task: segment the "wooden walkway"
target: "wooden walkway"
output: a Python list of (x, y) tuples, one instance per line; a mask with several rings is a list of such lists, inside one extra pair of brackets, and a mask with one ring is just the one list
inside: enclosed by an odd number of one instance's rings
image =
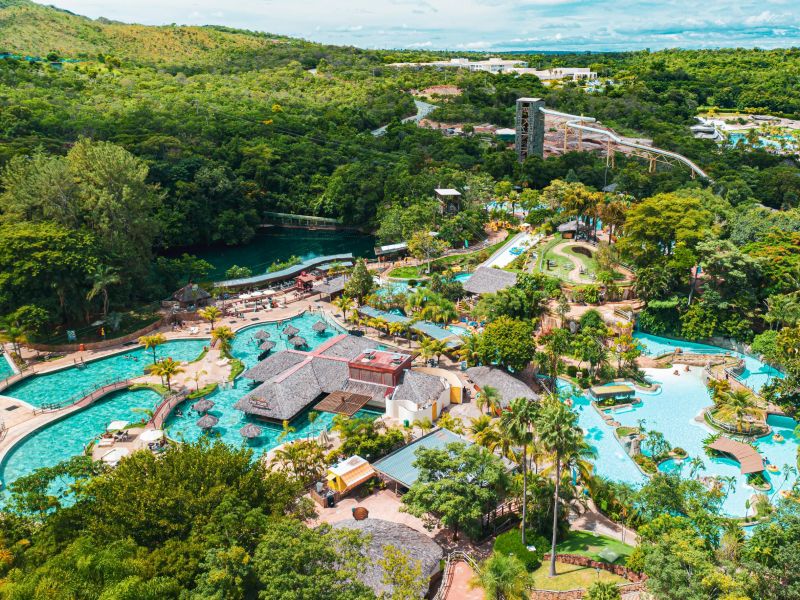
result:
[(174, 408), (184, 401), (185, 401), (188, 394), (184, 391), (180, 391), (166, 397), (157, 407), (148, 423), (148, 428), (161, 429)]

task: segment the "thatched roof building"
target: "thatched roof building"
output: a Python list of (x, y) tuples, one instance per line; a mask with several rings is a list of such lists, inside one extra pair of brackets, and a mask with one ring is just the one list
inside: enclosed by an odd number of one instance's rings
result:
[(215, 406), (214, 402), (206, 399), (202, 399), (192, 405), (193, 410), (199, 413), (205, 413)]
[(291, 345), (296, 348), (301, 348), (307, 346), (308, 344), (306, 339), (300, 336), (295, 336), (288, 340)]
[(269, 338), (270, 337), (270, 333), (264, 330), (260, 330), (255, 333), (253, 337), (258, 340), (265, 340)]
[(291, 325), (287, 325), (282, 331), (282, 334), (287, 336), (290, 337), (295, 336), (298, 332), (299, 334), (299, 329)]
[(401, 384), (396, 388), (392, 398), (397, 402), (402, 402), (412, 406), (414, 410), (430, 405), (433, 401), (438, 400), (442, 393), (448, 390), (440, 377), (413, 370), (408, 370), (404, 372)]
[(332, 524), (335, 529), (351, 529), (363, 534), (369, 540), (365, 552), (371, 561), (361, 567), (357, 576), (362, 583), (369, 587), (380, 597), (391, 596), (392, 586), (384, 583), (384, 569), (379, 565), (384, 556), (384, 546), (391, 545), (406, 553), (411, 561), (419, 561), (424, 579), (429, 580), (440, 570), (439, 566), (444, 554), (442, 548), (428, 536), (403, 524), (377, 519), (369, 518), (361, 521), (347, 520)]
[(326, 331), (328, 327), (327, 323), (321, 320), (317, 320), (312, 327), (313, 330), (318, 333), (321, 333)]
[(257, 438), (262, 432), (262, 428), (252, 423), (249, 423), (240, 429), (240, 433), (244, 438), (251, 439)]
[(263, 351), (269, 351), (275, 348), (276, 344), (276, 343), (270, 340), (265, 340), (259, 345), (259, 349)]
[(514, 273), (490, 267), (478, 267), (471, 277), (464, 282), (463, 286), (465, 291), (471, 294), (480, 295), (494, 293), (515, 285), (518, 276)]
[(202, 429), (209, 429), (214, 427), (218, 423), (219, 419), (210, 414), (206, 414), (198, 420), (196, 424)]
[(478, 366), (467, 369), (466, 373), (470, 380), (480, 388), (491, 387), (497, 390), (500, 396), (502, 408), (505, 408), (513, 399), (521, 397), (533, 400), (538, 400), (539, 396), (525, 383), (499, 368), (484, 366)]
[(183, 307), (193, 305), (198, 306), (202, 306), (206, 305), (211, 297), (209, 293), (198, 285), (190, 283), (176, 291), (173, 295), (173, 299), (177, 301)]

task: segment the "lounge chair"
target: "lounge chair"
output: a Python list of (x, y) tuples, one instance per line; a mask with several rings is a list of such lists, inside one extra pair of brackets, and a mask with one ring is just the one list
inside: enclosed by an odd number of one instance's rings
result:
[(189, 330), (190, 335), (197, 335), (199, 332), (199, 328), (197, 327), (191, 327)]
[(114, 438), (108, 437), (102, 437), (98, 440), (97, 445), (99, 447), (103, 447), (112, 446), (115, 442)]

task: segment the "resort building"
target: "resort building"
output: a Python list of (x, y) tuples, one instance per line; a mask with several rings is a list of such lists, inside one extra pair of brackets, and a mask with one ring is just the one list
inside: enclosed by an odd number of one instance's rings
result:
[(378, 519), (369, 518), (362, 520), (345, 520), (332, 524), (333, 529), (349, 529), (357, 531), (369, 540), (364, 550), (370, 560), (360, 567), (357, 576), (359, 581), (373, 590), (379, 598), (391, 598), (394, 590), (392, 585), (385, 582), (385, 572), (383, 566), (386, 546), (390, 545), (405, 553), (411, 560), (419, 562), (422, 570), (422, 576), (429, 584), (429, 589), (419, 598), (430, 597), (432, 585), (435, 581), (434, 577), (440, 573), (444, 553), (441, 547), (427, 535), (404, 524)]
[(508, 70), (521, 75), (526, 74), (534, 75), (544, 82), (568, 80), (576, 81), (597, 79), (597, 73), (592, 71), (590, 68), (557, 67), (549, 69), (541, 70), (523, 67), (515, 67)]
[(539, 396), (526, 384), (512, 375), (501, 369), (495, 367), (483, 366), (477, 366), (466, 369), (466, 373), (469, 379), (475, 386), (479, 392), (484, 388), (489, 387), (493, 388), (498, 391), (500, 398), (501, 408), (505, 408), (509, 405), (511, 401), (517, 398), (526, 398), (530, 400), (539, 400)]
[(383, 410), (387, 416), (407, 423), (426, 418), (435, 421), (443, 409), (450, 405), (450, 386), (446, 379), (411, 369), (412, 355), (393, 351), (375, 349), (372, 341), (357, 336), (339, 335), (311, 352), (286, 350), (267, 357), (242, 375), (256, 383), (256, 387), (235, 404), (235, 408), (255, 417), (277, 422), (290, 421), (316, 402), (314, 409), (351, 416), (364, 407)]
[(463, 287), (466, 292), (475, 295), (481, 295), (499, 292), (516, 284), (517, 276), (515, 273), (494, 268), (481, 266), (477, 268), (475, 272), (464, 282)]
[(179, 304), (180, 309), (192, 309), (207, 305), (212, 296), (209, 293), (198, 285), (190, 283), (177, 291), (173, 294), (172, 299)]
[(419, 471), (414, 465), (416, 458), (416, 451), (421, 448), (428, 449), (445, 449), (449, 444), (458, 443), (472, 445), (471, 441), (446, 429), (437, 429), (400, 448), (376, 462), (372, 465), (383, 481), (393, 484), (394, 491), (407, 490), (419, 479)]
[(497, 57), (492, 57), (486, 60), (471, 61), (467, 58), (458, 57), (440, 61), (422, 62), (391, 63), (387, 66), (398, 68), (422, 68), (429, 67), (441, 69), (444, 68), (453, 68), (494, 73), (510, 72), (516, 69), (528, 67), (526, 61), (512, 59), (508, 60)]
[(359, 456), (355, 455), (341, 462), (334, 466), (328, 468), (326, 479), (329, 488), (335, 492), (341, 494), (345, 494), (375, 476), (375, 471), (368, 461)]
[(440, 188), (435, 190), (436, 199), (439, 203), (440, 211), (441, 214), (455, 214), (459, 212), (461, 207), (461, 193), (454, 189), (450, 188)]

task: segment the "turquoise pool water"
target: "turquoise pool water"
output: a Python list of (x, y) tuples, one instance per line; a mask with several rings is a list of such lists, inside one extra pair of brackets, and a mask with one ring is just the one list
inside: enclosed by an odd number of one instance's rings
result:
[[(152, 362), (152, 351), (146, 351), (142, 348), (136, 348), (124, 353), (86, 363), (85, 368), (72, 367), (47, 374), (32, 376), (10, 387), (4, 394), (24, 401), (36, 407), (49, 403), (74, 401), (107, 383), (144, 374), (144, 368)], [(157, 348), (157, 357), (171, 357), (177, 361), (189, 361), (198, 357), (202, 350), (209, 342), (205, 339), (170, 341)]]
[(469, 337), (472, 335), (471, 331), (464, 327), (456, 325), (447, 325), (446, 328), (448, 330), (462, 338)]
[(776, 378), (782, 378), (783, 374), (778, 370), (748, 355), (715, 346), (681, 340), (674, 340), (644, 333), (637, 332), (633, 335), (644, 347), (645, 354), (656, 356), (667, 353), (674, 352), (676, 348), (680, 348), (684, 353), (695, 354), (723, 354), (727, 352), (744, 360), (745, 369), (740, 376), (741, 381), (756, 392), (760, 390), (762, 386), (772, 381)]
[[(699, 457), (705, 464), (705, 470), (698, 471), (698, 476), (733, 477), (735, 481), (723, 504), (724, 511), (731, 516), (745, 516), (746, 510), (745, 502), (756, 492), (746, 482), (736, 461), (724, 458), (711, 458), (705, 454), (702, 441), (711, 431), (705, 424), (696, 422), (694, 418), (711, 403), (701, 376), (701, 369), (697, 368), (690, 372), (680, 371), (678, 376), (670, 369), (645, 369), (648, 378), (662, 385), (658, 391), (651, 393), (636, 391), (642, 402), (628, 411), (615, 413), (615, 419), (623, 426), (637, 426), (643, 419), (645, 428), (659, 430), (673, 447), (681, 447), (687, 451), (689, 457), (682, 462), (670, 461), (661, 465), (662, 470), (669, 472), (681, 471), (685, 477), (689, 475), (689, 459)], [(598, 474), (610, 479), (638, 485), (642, 484), (646, 479), (615, 438), (612, 428), (605, 424), (583, 395), (573, 395), (573, 408), (578, 412), (580, 425), (586, 433), (587, 440), (599, 454), (594, 466)], [(785, 442), (774, 442), (771, 435), (757, 440), (757, 447), (767, 461), (782, 469), (779, 473), (764, 473), (773, 485), (773, 493), (790, 488), (794, 481), (793, 475), (784, 481), (783, 464), (795, 465), (798, 441), (793, 432), (795, 422), (789, 418), (770, 417), (769, 424), (785, 438)], [(561, 383), (561, 387), (570, 387), (565, 383)]]
[[(135, 409), (153, 409), (161, 397), (150, 390), (119, 391), (97, 403), (70, 415), (34, 433), (12, 450), (2, 465), (2, 481), (6, 485), (40, 467), (51, 466), (82, 452), (87, 443), (104, 431), (110, 421), (120, 419), (134, 422), (142, 420), (144, 415)], [(152, 355), (141, 350), (134, 350), (124, 354), (98, 360), (82, 370), (73, 368), (37, 377), (12, 387), (9, 394), (32, 403), (51, 402), (51, 398), (70, 397), (71, 390), (103, 381), (139, 375)], [(259, 423), (264, 433), (255, 440), (245, 442), (238, 431), (250, 420), (232, 406), (249, 390), (250, 382), (239, 377), (232, 388), (216, 391), (207, 397), (216, 403), (211, 414), (219, 418), (219, 423), (211, 433), (227, 443), (238, 446), (244, 443), (260, 451), (266, 451), (285, 441), (317, 435), (332, 422), (333, 414), (321, 413), (312, 425), (304, 413), (290, 424), (296, 430), (281, 440), (282, 426)], [(295, 318), (276, 323), (254, 325), (238, 332), (232, 344), (232, 354), (249, 366), (256, 364), (259, 353), (258, 342), (253, 336), (259, 330), (267, 331), (277, 345), (273, 352), (288, 349), (287, 338), (279, 332), (289, 323), (296, 327), (312, 349), (342, 332), (335, 324), (329, 322), (329, 330), (322, 334), (315, 333), (311, 327), (320, 319), (319, 315), (308, 313)], [(172, 415), (165, 426), (172, 438), (192, 441), (204, 434), (195, 424), (199, 417), (191, 408), (192, 400), (180, 406), (183, 416)], [(190, 360), (196, 358), (207, 340), (172, 341), (159, 348), (159, 356), (170, 356), (177, 360)], [(361, 411), (356, 415), (375, 418), (380, 413)], [(69, 378), (80, 378), (80, 384), (71, 382)], [(67, 386), (70, 393), (62, 392)]]
[(114, 420), (125, 420), (136, 422), (143, 420), (147, 416), (136, 410), (142, 408), (153, 409), (160, 400), (160, 395), (151, 390), (138, 390), (117, 392), (106, 397), (84, 410), (74, 413), (35, 432), (26, 438), (9, 453), (3, 463), (2, 481), (6, 485), (20, 477), (29, 474), (38, 468), (54, 466), (60, 462), (83, 452), (85, 445), (95, 437), (104, 432), (109, 423)]
[(0, 353), (0, 380), (7, 378), (14, 374), (14, 371), (11, 366), (9, 361), (11, 360), (9, 356), (4, 353)]

